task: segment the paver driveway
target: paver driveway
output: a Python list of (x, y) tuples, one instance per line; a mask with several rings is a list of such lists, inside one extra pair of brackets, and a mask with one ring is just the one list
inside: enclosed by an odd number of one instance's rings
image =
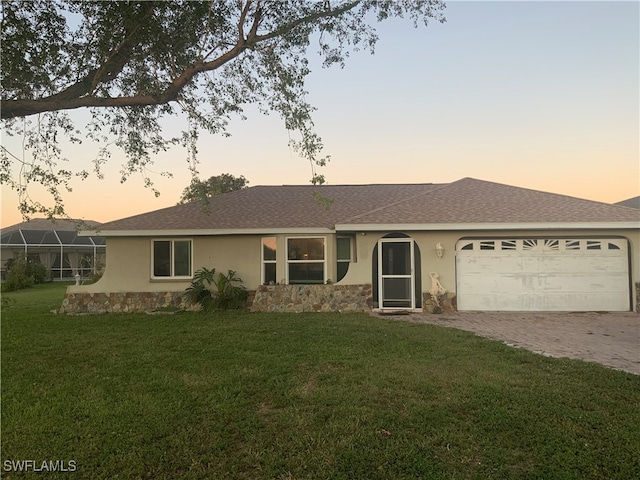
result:
[(632, 312), (614, 313), (555, 313), (543, 312), (537, 313), (505, 312), (458, 312), (449, 314), (428, 314), (416, 313), (394, 317), (399, 320), (427, 323), (470, 331), (482, 336), (500, 340), (509, 345), (524, 348), (542, 354), (557, 357), (566, 357), (595, 362), (611, 367), (640, 375), (640, 315)]

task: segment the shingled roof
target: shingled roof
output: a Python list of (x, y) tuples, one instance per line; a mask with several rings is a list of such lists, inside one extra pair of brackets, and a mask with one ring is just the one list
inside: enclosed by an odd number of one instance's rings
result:
[(631, 198), (615, 203), (615, 205), (628, 207), (633, 208), (640, 209), (640, 196), (636, 196), (636, 197)]
[(517, 224), (531, 224), (637, 222), (640, 228), (640, 212), (633, 209), (557, 194), (549, 193), (469, 178), (465, 178), (450, 184), (447, 184), (418, 196), (353, 217), (344, 223), (353, 225), (364, 224)]
[(102, 224), (100, 228), (101, 232), (132, 230), (142, 231), (146, 230), (249, 229), (308, 228), (323, 228), (332, 229), (336, 223), (368, 211), (381, 205), (387, 205), (419, 195), (437, 187), (432, 184), (384, 184), (380, 185), (257, 186), (209, 198), (208, 212), (201, 202), (193, 202)]
[(446, 184), (407, 184), (292, 186), (258, 186), (210, 198), (207, 212), (200, 201), (184, 204), (107, 223), (100, 225), (100, 233), (106, 236), (115, 235), (154, 234), (164, 232), (214, 233), (249, 232), (283, 229), (323, 229), (334, 230), (337, 224), (343, 229), (365, 225), (371, 226), (447, 224), (547, 224), (605, 223), (618, 222), (640, 226), (640, 211), (629, 208), (468, 178)]

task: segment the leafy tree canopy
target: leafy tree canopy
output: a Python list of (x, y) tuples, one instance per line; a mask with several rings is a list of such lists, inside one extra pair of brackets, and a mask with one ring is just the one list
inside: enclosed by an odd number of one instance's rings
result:
[(224, 173), (218, 176), (212, 176), (207, 180), (203, 181), (193, 177), (190, 185), (184, 189), (178, 204), (182, 204), (195, 201), (200, 201), (204, 200), (208, 197), (243, 189), (248, 188), (249, 181), (243, 176), (237, 177), (227, 173)]
[[(62, 194), (75, 176), (86, 178), (91, 170), (101, 179), (101, 168), (113, 148), (122, 149), (127, 159), (122, 171), (122, 182), (135, 172), (143, 172), (147, 187), (154, 188), (146, 172), (155, 154), (177, 144), (184, 147), (195, 177), (197, 173), (196, 146), (200, 130), (225, 135), (231, 116), (242, 115), (244, 105), (255, 104), (263, 113), (277, 112), (292, 135), (291, 147), (311, 164), (314, 184), (325, 181), (314, 168), (325, 164), (328, 158), (321, 155), (322, 141), (313, 129), (312, 107), (305, 99), (305, 78), (309, 72), (307, 51), (313, 40), (325, 65), (343, 65), (350, 52), (365, 48), (373, 52), (377, 39), (374, 23), (392, 17), (407, 17), (416, 25), (433, 19), (444, 21), (442, 0), (408, 1), (384, 0), (293, 0), (121, 1), (115, 2), (68, 0), (1, 1), (1, 116), (5, 134), (19, 136), (30, 155), (1, 148), (0, 182), (18, 190), (22, 214), (41, 212), (55, 215), (64, 214)], [(95, 141), (101, 146), (100, 154), (84, 170), (73, 171), (59, 167), (63, 159), (61, 139), (74, 142)], [(44, 185), (52, 196), (55, 206), (50, 208), (28, 198), (27, 187), (35, 182)], [(176, 115), (183, 121), (182, 133), (172, 138), (163, 131), (161, 119)], [(68, 111), (81, 108), (90, 111), (90, 121), (75, 125)]]

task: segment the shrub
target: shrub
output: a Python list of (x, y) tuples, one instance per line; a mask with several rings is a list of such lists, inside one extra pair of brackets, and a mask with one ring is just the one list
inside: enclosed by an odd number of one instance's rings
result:
[[(220, 273), (216, 276), (215, 268), (211, 269), (203, 268), (195, 272), (193, 280), (191, 284), (186, 290), (184, 296), (186, 300), (193, 304), (199, 304), (204, 309), (214, 308), (223, 310), (233, 308), (242, 308), (247, 297), (247, 292), (244, 286), (242, 286), (242, 279), (236, 276), (236, 272), (229, 269), (227, 274)], [(216, 289), (215, 294), (211, 290), (212, 284)]]
[(31, 287), (35, 284), (45, 283), (48, 279), (48, 271), (46, 267), (39, 263), (21, 256), (14, 257), (6, 262), (7, 276), (2, 285), (2, 291), (14, 291)]
[(242, 308), (247, 297), (247, 292), (245, 288), (242, 284), (243, 280), (236, 276), (236, 272), (229, 269), (227, 275), (220, 273), (214, 282), (216, 286), (217, 292), (213, 298), (214, 306), (219, 309)]
[(2, 291), (14, 291), (31, 287), (35, 283), (34, 278), (28, 275), (26, 266), (27, 262), (23, 259), (17, 258), (7, 262), (7, 275), (5, 280), (2, 285)]
[(27, 271), (34, 279), (34, 284), (39, 284), (47, 282), (49, 279), (49, 273), (47, 267), (41, 263), (35, 262), (29, 260), (27, 263)]
[(195, 272), (190, 286), (186, 290), (184, 296), (186, 300), (192, 304), (199, 304), (204, 309), (210, 308), (212, 304), (212, 295), (210, 287), (214, 281), (215, 268), (210, 270), (203, 267), (203, 268)]
[(101, 262), (97, 262), (95, 266), (94, 270), (90, 276), (90, 283), (95, 283), (101, 279), (104, 273), (104, 271), (105, 265)]

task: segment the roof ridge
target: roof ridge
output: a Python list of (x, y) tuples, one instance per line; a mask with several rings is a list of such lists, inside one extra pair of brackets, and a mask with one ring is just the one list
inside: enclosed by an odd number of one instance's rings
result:
[(350, 188), (357, 187), (366, 187), (389, 186), (416, 186), (439, 185), (432, 182), (419, 182), (397, 183), (389, 183), (385, 182), (383, 183), (350, 184), (346, 183), (334, 184), (325, 183), (321, 185), (305, 184), (293, 184), (271, 185), (255, 185), (247, 188), (249, 189), (262, 188), (314, 188), (346, 187)]
[(639, 209), (636, 207), (623, 205), (615, 204), (605, 204), (607, 205), (611, 205), (609, 206), (617, 208), (619, 209), (632, 210), (637, 212)]
[[(636, 209), (559, 194), (466, 177), (461, 179), (384, 206), (354, 216), (346, 220), (345, 224), (385, 222), (391, 224), (398, 222), (399, 218), (410, 219), (409, 224), (418, 217), (423, 222), (435, 221), (435, 223), (457, 223), (455, 219), (465, 218), (465, 221), (504, 222), (504, 218), (521, 218), (523, 214), (538, 218), (542, 215), (551, 218), (562, 217), (566, 219), (568, 214), (560, 215), (553, 209), (549, 210), (549, 205), (562, 205), (583, 215), (585, 211), (598, 213), (601, 218), (616, 218), (611, 221), (631, 220), (632, 216), (639, 217), (632, 211)], [(545, 207), (545, 212), (541, 214), (538, 208), (532, 209), (532, 204), (539, 204)], [(487, 202), (491, 196), (499, 203), (494, 205)], [(436, 210), (428, 212), (430, 205)]]
[(463, 180), (473, 180), (477, 182), (481, 182), (487, 184), (491, 184), (517, 190), (524, 190), (539, 194), (552, 195), (557, 197), (561, 197), (575, 201), (575, 200), (592, 203), (603, 205), (610, 207), (623, 208), (630, 208), (628, 207), (624, 207), (615, 203), (611, 203), (574, 196), (566, 194), (540, 190), (528, 187), (521, 187), (487, 180), (471, 178), (470, 176), (457, 181), (452, 183), (452, 184), (460, 182)]
[[(373, 209), (368, 211), (362, 212), (352, 217), (345, 219), (343, 223), (346, 223), (357, 219), (362, 216), (369, 215), (376, 212), (381, 211), (386, 209), (417, 198), (445, 188), (453, 183), (458, 183), (453, 181), (452, 183), (434, 184), (435, 183), (419, 184), (405, 184), (408, 185), (434, 185), (435, 187), (433, 189), (413, 195), (409, 197), (402, 199), (396, 201)], [(390, 185), (399, 185), (397, 184), (387, 184)]]
[(638, 196), (633, 197), (613, 203), (612, 205), (625, 208), (630, 208), (636, 210), (640, 209), (640, 195)]

